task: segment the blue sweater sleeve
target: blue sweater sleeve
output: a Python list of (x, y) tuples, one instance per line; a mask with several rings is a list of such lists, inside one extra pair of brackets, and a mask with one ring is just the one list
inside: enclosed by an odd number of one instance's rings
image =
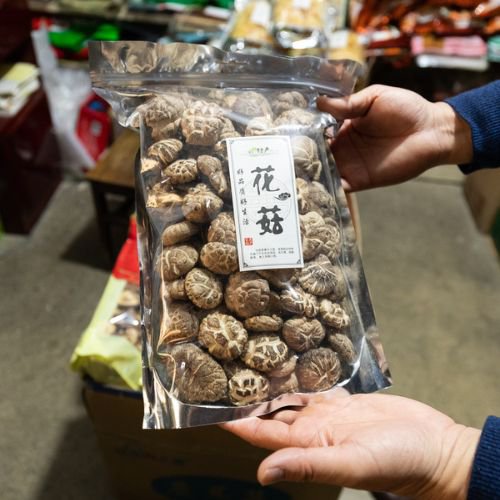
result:
[(500, 418), (490, 416), (486, 420), (475, 456), (472, 471), (468, 494), (468, 500), (500, 500)]
[(471, 129), (473, 148), (473, 161), (465, 165), (459, 165), (462, 172), (467, 174), (479, 169), (500, 166), (500, 80), (496, 80), (488, 85), (463, 93), (448, 99), (446, 101), (469, 125)]

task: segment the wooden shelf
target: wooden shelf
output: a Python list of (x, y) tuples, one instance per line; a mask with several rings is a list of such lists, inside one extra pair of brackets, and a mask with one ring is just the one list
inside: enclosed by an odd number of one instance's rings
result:
[(34, 13), (41, 15), (50, 15), (68, 17), (81, 17), (112, 21), (142, 24), (167, 25), (172, 20), (172, 16), (177, 13), (191, 13), (213, 19), (224, 20), (229, 17), (229, 11), (225, 12), (225, 9), (216, 9), (212, 8), (208, 9), (187, 9), (179, 4), (177, 9), (173, 4), (172, 9), (161, 11), (131, 11), (126, 4), (116, 8), (103, 11), (82, 11), (69, 9), (62, 7), (55, 1), (29, 0), (28, 3), (30, 10)]

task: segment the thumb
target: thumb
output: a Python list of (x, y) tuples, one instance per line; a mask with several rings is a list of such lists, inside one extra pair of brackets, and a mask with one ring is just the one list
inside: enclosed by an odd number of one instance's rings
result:
[(320, 111), (328, 112), (338, 120), (342, 120), (362, 117), (366, 115), (375, 100), (383, 90), (385, 86), (377, 85), (372, 85), (354, 94), (347, 96), (334, 98), (323, 96), (318, 97), (317, 102), (317, 106)]
[(355, 459), (351, 453), (347, 452), (342, 445), (328, 447), (306, 448), (285, 448), (275, 452), (266, 458), (259, 467), (257, 475), (259, 481), (262, 485), (266, 485), (281, 481), (301, 482), (306, 481), (331, 484), (341, 486), (351, 486), (358, 483), (359, 479), (360, 461)]

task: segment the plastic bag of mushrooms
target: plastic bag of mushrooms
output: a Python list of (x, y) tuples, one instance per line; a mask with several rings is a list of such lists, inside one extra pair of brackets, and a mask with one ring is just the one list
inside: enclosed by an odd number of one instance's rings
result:
[(271, 412), (287, 405), (303, 405), (311, 394), (342, 386), (351, 392), (371, 392), (390, 385), (390, 376), (379, 339), (347, 204), (327, 141), (339, 128), (333, 117), (318, 112), (314, 101), (319, 94), (344, 95), (351, 92), (361, 68), (353, 61), (328, 61), (313, 57), (291, 58), (223, 52), (212, 47), (184, 44), (157, 45), (149, 42), (95, 42), (90, 45), (91, 74), (95, 91), (110, 102), (121, 124), (141, 130), (141, 150), (136, 162), (136, 192), (141, 274), (141, 322), (143, 337), (144, 428), (179, 428), (220, 422)]

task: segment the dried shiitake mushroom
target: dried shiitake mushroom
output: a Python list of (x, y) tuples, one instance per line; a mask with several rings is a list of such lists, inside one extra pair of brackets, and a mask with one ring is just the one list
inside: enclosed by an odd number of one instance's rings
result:
[(205, 175), (218, 196), (225, 198), (230, 197), (231, 193), (227, 178), (223, 170), (222, 164), (219, 159), (213, 156), (205, 155), (200, 155), (197, 160), (198, 170)]
[(304, 260), (310, 260), (317, 256), (324, 246), (324, 239), (323, 232), (326, 226), (325, 227), (324, 219), (316, 212), (310, 212), (299, 216), (300, 220), (301, 233), (302, 237), (302, 247)]
[(164, 358), (166, 368), (170, 384), (168, 389), (183, 402), (193, 404), (216, 402), (227, 397), (227, 378), (223, 369), (211, 356), (195, 345), (190, 343), (175, 345)]
[(212, 146), (219, 141), (220, 134), (224, 127), (223, 115), (223, 111), (216, 103), (208, 103), (201, 101), (196, 101), (187, 109), (183, 112), (181, 123), (181, 128), (187, 144), (203, 146)]
[(223, 287), (221, 282), (214, 274), (209, 271), (204, 269), (194, 268), (185, 276), (185, 287), (186, 293), (190, 301), (198, 307), (202, 309), (213, 309), (222, 303), (223, 296)]
[(230, 275), (225, 293), (225, 301), (227, 308), (242, 318), (246, 318), (259, 315), (265, 311), (269, 303), (270, 297), (270, 290), (268, 282), (260, 277), (257, 273), (251, 272), (239, 272)]
[(280, 366), (289, 356), (289, 351), (287, 345), (282, 341), (278, 335), (268, 335), (261, 334), (249, 337), (245, 350), (241, 357), (245, 364), (251, 368), (263, 372), (268, 372)]
[(236, 360), (223, 361), (222, 366), (229, 380), (231, 378), (240, 371), (248, 369), (248, 368), (243, 362), (241, 359), (234, 359)]
[(323, 241), (323, 245), (320, 251), (329, 258), (333, 262), (340, 255), (342, 248), (342, 243), (340, 231), (338, 225), (333, 221), (329, 222), (331, 223), (325, 225), (322, 232), (320, 237)]
[(272, 134), (273, 124), (272, 120), (267, 116), (262, 116), (253, 118), (249, 121), (245, 130), (245, 136), (255, 136), (270, 135)]
[(142, 116), (145, 124), (149, 127), (153, 129), (153, 131), (166, 128), (173, 122), (180, 118), (185, 108), (186, 104), (185, 99), (178, 94), (163, 94), (152, 99), (142, 106), (141, 105)]
[(295, 351), (300, 352), (304, 352), (319, 346), (325, 336), (325, 331), (323, 326), (318, 320), (299, 317), (288, 320), (284, 323), (282, 334), (283, 338), (288, 346)]
[(258, 270), (257, 273), (264, 278), (273, 286), (279, 289), (285, 289), (289, 287), (294, 285), (297, 281), (297, 269), (277, 269), (275, 270)]
[(236, 131), (233, 124), (231, 120), (227, 118), (223, 118), (223, 127), (220, 133), (219, 137), (219, 141), (223, 141), (223, 140), (236, 137), (240, 137), (240, 133)]
[(279, 94), (273, 99), (271, 103), (272, 109), (276, 116), (280, 115), (286, 111), (288, 111), (294, 108), (307, 108), (307, 102), (304, 96), (300, 92), (294, 91), (289, 91), (287, 92), (283, 92)]
[(179, 221), (184, 218), (182, 211), (182, 196), (167, 190), (163, 183), (157, 183), (147, 192), (147, 207), (152, 208), (162, 208), (162, 218), (167, 222), (171, 223)]
[(319, 182), (314, 181), (308, 184), (307, 189), (307, 201), (309, 205), (309, 210), (317, 212), (325, 218), (330, 217), (336, 213), (336, 204), (334, 198), (327, 190), (323, 184)]
[(152, 144), (149, 148), (147, 152), (147, 156), (157, 160), (161, 163), (163, 167), (167, 166), (178, 158), (179, 154), (182, 149), (183, 145), (180, 140), (171, 138), (159, 141)]
[(269, 302), (268, 306), (264, 312), (265, 315), (277, 315), (281, 316), (283, 314), (283, 310), (281, 307), (280, 299), (280, 295), (276, 292), (272, 290), (271, 290)]
[(198, 253), (195, 248), (187, 245), (179, 245), (164, 250), (162, 256), (162, 270), (163, 278), (167, 281), (172, 281), (184, 275), (194, 267), (198, 259)]
[(247, 318), (244, 323), (245, 328), (251, 331), (262, 332), (276, 332), (280, 331), (283, 325), (283, 320), (279, 316), (275, 315), (270, 316), (264, 315), (260, 315)]
[(188, 183), (197, 179), (198, 173), (197, 162), (193, 159), (181, 159), (175, 161), (164, 168), (163, 173), (164, 177), (173, 185)]
[(158, 348), (165, 345), (186, 341), (190, 341), (196, 339), (198, 332), (199, 322), (191, 305), (186, 303), (175, 303), (169, 305), (164, 312), (158, 344)]
[(155, 170), (159, 172), (161, 169), (161, 164), (157, 159), (149, 158), (143, 158), (141, 161), (141, 173), (152, 172), (150, 171), (155, 171)]
[(327, 334), (327, 338), (328, 342), (333, 350), (337, 353), (341, 360), (347, 363), (352, 364), (356, 359), (356, 352), (352, 342), (347, 335), (341, 333), (335, 332), (331, 332)]
[(185, 291), (184, 279), (183, 278), (168, 282), (164, 282), (164, 295), (166, 300), (170, 302), (176, 300), (187, 300), (187, 295)]
[(210, 242), (204, 245), (200, 253), (200, 261), (206, 268), (215, 273), (220, 274), (227, 275), (237, 271), (238, 267), (238, 258), (236, 246), (223, 243), (215, 242)]
[(305, 391), (318, 392), (332, 388), (339, 379), (341, 375), (341, 364), (336, 353), (328, 348), (321, 347), (309, 351), (303, 354), (298, 360), (296, 372), (300, 387)]
[(189, 189), (183, 199), (182, 208), (183, 213), (186, 219), (192, 222), (199, 223), (205, 223), (215, 218), (222, 209), (224, 201), (215, 194), (204, 184), (201, 183)]
[(248, 91), (239, 93), (232, 106), (232, 111), (241, 115), (252, 117), (259, 117), (263, 116), (272, 117), (272, 111), (268, 101), (262, 94), (252, 91)]
[(330, 293), (334, 290), (336, 285), (340, 280), (341, 271), (338, 267), (334, 266), (326, 256), (320, 254), (320, 256), (309, 262), (305, 265), (298, 278), (300, 285), (307, 291), (315, 295), (320, 296), (328, 295)]
[(290, 375), (280, 378), (274, 378), (270, 379), (270, 397), (276, 397), (282, 394), (290, 393), (294, 393), (299, 391), (299, 383), (297, 377), (295, 373), (291, 373)]
[(163, 233), (162, 237), (163, 245), (168, 246), (174, 245), (174, 244), (186, 241), (196, 234), (200, 231), (200, 227), (192, 222), (187, 221), (183, 221), (176, 224), (171, 225), (166, 227)]
[(237, 92), (234, 93), (226, 90), (225, 93), (224, 97), (222, 99), (222, 106), (231, 110), (238, 96)]
[(254, 370), (247, 369), (236, 372), (229, 380), (228, 385), (229, 398), (235, 406), (242, 406), (266, 400), (269, 395), (269, 382), (265, 376)]
[(311, 112), (304, 109), (298, 108), (292, 108), (279, 115), (277, 119), (274, 121), (274, 125), (277, 126), (293, 127), (296, 126), (309, 126), (313, 125), (316, 120), (316, 115)]
[(335, 302), (339, 302), (346, 297), (347, 293), (347, 282), (339, 267), (338, 270), (338, 280), (335, 284), (334, 288), (331, 293), (324, 297)]
[(209, 242), (219, 242), (232, 245), (236, 245), (236, 229), (233, 214), (229, 212), (220, 212), (217, 216), (211, 223), (208, 232), (207, 238)]
[(248, 339), (248, 335), (242, 323), (230, 315), (222, 314), (217, 312), (208, 315), (202, 320), (199, 331), (199, 341), (201, 345), (207, 348), (211, 355), (220, 360), (233, 360), (239, 357), (242, 353)]
[(306, 292), (299, 286), (295, 286), (282, 291), (280, 297), (280, 306), (286, 311), (300, 315), (304, 315), (309, 318), (315, 317), (319, 311), (319, 305), (315, 296)]
[(300, 221), (302, 240), (303, 255), (305, 260), (309, 260), (320, 254), (326, 255), (332, 262), (340, 255), (341, 249), (341, 238), (340, 231), (336, 223), (332, 220), (330, 224), (326, 224), (322, 216), (316, 212), (310, 212), (300, 216)]
[(275, 377), (280, 378), (286, 377), (293, 373), (295, 370), (298, 358), (297, 354), (291, 354), (288, 359), (271, 371), (267, 372), (267, 375), (271, 378)]
[(350, 325), (350, 317), (342, 307), (340, 304), (332, 302), (327, 299), (322, 299), (320, 303), (320, 313), (321, 317), (326, 324), (340, 330), (345, 328)]
[(294, 161), (296, 176), (317, 181), (319, 180), (322, 170), (322, 164), (319, 158), (317, 145), (315, 141), (308, 137), (300, 135), (302, 136), (293, 136), (291, 139), (292, 152)]
[(157, 141), (170, 138), (175, 138), (178, 134), (180, 127), (181, 120), (180, 118), (163, 126), (154, 127), (151, 131), (151, 135), (153, 140)]
[(310, 212), (309, 193), (309, 182), (299, 177), (296, 180), (297, 202), (299, 214), (305, 214)]

